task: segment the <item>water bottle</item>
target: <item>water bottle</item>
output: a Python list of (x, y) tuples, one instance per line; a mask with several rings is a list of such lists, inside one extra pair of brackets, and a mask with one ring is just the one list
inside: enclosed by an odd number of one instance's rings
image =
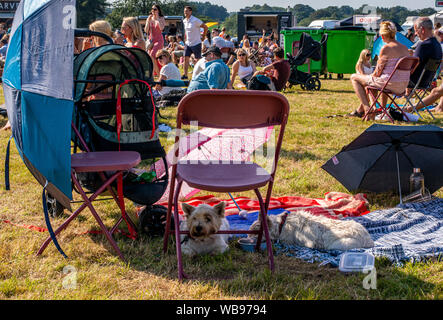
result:
[(415, 168), (414, 167), (413, 172), (410, 177), (410, 193), (417, 192), (415, 191), (420, 191), (421, 194), (424, 194), (424, 177), (422, 173), (421, 172), (420, 168)]

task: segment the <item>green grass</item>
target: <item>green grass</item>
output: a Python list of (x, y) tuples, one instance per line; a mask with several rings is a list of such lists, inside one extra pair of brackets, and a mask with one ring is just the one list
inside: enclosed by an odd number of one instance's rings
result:
[[(11, 191), (0, 190), (0, 299), (353, 299), (443, 299), (443, 263), (434, 260), (418, 263), (408, 263), (401, 267), (394, 266), (383, 259), (376, 259), (377, 279), (377, 290), (367, 290), (362, 287), (363, 274), (342, 274), (337, 269), (310, 264), (297, 259), (276, 255), (276, 271), (271, 275), (267, 268), (267, 258), (265, 254), (243, 252), (232, 243), (229, 252), (220, 256), (184, 257), (185, 271), (193, 277), (181, 283), (177, 281), (176, 257), (172, 240), (168, 254), (162, 254), (162, 240), (141, 236), (134, 241), (119, 235), (115, 236), (128, 262), (124, 263), (118, 259), (103, 236), (78, 234), (98, 228), (90, 212), (84, 211), (58, 238), (69, 259), (63, 259), (51, 244), (40, 258), (34, 255), (48, 233), (40, 233), (1, 222), (6, 219), (18, 224), (45, 226), (41, 204), (41, 187), (27, 170), (16, 150), (12, 146), (11, 161)], [(326, 192), (335, 191), (347, 192), (342, 185), (320, 168), (324, 162), (355, 138), (371, 124), (360, 120), (341, 117), (324, 118), (329, 115), (348, 113), (355, 109), (358, 103), (349, 80), (322, 80), (321, 92), (306, 92), (295, 86), (284, 93), (290, 102), (291, 110), (278, 169), (273, 196), (289, 195), (322, 198)], [(368, 194), (371, 210), (395, 206), (399, 200), (397, 194)], [(115, 203), (95, 203), (106, 225), (113, 225), (119, 214)], [(76, 289), (65, 289), (63, 285), (69, 275), (62, 272), (67, 265), (76, 268)], [(176, 108), (170, 108), (161, 112), (166, 119), (160, 121), (175, 127)], [(0, 136), (0, 154), (4, 154), (10, 132), (1, 131)], [(443, 115), (437, 115), (437, 121), (426, 117), (426, 122), (442, 126)], [(170, 147), (166, 134), (162, 134), (161, 139), (166, 148)], [(128, 214), (135, 215), (131, 202), (127, 201)], [(59, 218), (52, 221), (56, 227), (63, 221)], [(443, 189), (434, 194), (443, 198)], [(254, 197), (253, 193), (249, 192), (241, 195)], [(3, 176), (3, 166), (0, 166), (0, 176)], [(0, 126), (7, 120), (0, 118)]]

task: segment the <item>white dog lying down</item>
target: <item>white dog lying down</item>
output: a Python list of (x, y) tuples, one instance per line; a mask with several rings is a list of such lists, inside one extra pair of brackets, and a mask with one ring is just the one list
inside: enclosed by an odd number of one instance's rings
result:
[[(297, 245), (315, 249), (332, 250), (349, 250), (355, 248), (366, 248), (373, 247), (374, 243), (366, 229), (360, 224), (351, 220), (336, 220), (321, 216), (316, 216), (304, 211), (298, 211), (290, 214), (285, 213), (278, 215), (268, 215), (267, 218), (270, 234), (272, 240), (279, 240), (283, 243), (290, 245)], [(251, 225), (250, 230), (259, 230), (260, 226), (259, 219)]]
[(182, 253), (188, 255), (222, 253), (228, 249), (228, 234), (214, 234), (221, 230), (229, 230), (230, 226), (229, 223), (225, 217), (225, 202), (221, 202), (213, 207), (205, 204), (201, 204), (197, 207), (192, 206), (185, 203), (181, 204), (186, 220), (181, 222), (180, 229), (184, 231), (189, 231), (190, 235), (189, 236), (181, 235)]

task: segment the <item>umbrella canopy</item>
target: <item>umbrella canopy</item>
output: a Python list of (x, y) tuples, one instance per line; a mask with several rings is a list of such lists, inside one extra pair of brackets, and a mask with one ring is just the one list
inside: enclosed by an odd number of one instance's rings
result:
[(70, 144), (71, 132), (70, 127), (73, 109), (73, 70), (75, 13), (75, 0), (22, 0), (19, 5), (15, 14), (3, 75), (3, 86), (8, 116), (16, 146), (24, 162), (36, 179), (43, 185), (47, 185), (47, 190), (69, 210), (72, 197), (70, 173)]
[[(374, 124), (348, 145), (343, 148), (340, 152), (325, 163), (322, 168), (334, 177), (350, 191), (359, 190), (374, 192), (380, 192), (409, 190), (409, 178), (414, 168), (420, 168), (424, 176), (426, 188), (432, 193), (438, 190), (443, 184), (443, 129), (432, 125), (416, 126), (395, 126)], [(401, 184), (401, 190), (397, 187)]]

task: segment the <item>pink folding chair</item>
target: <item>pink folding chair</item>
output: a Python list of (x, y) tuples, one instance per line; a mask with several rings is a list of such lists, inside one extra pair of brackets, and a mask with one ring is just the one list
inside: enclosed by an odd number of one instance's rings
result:
[[(71, 154), (71, 176), (74, 186), (81, 196), (83, 200), (83, 204), (72, 214), (54, 232), (54, 236), (57, 236), (62, 230), (66, 229), (70, 222), (75, 219), (87, 206), (99, 225), (101, 230), (119, 257), (124, 261), (124, 257), (112, 236), (122, 221), (126, 221), (131, 237), (135, 238), (135, 225), (126, 213), (123, 196), (122, 174), (139, 164), (141, 160), (139, 152), (128, 151), (90, 152), (86, 144), (75, 127), (76, 126), (72, 126), (80, 141), (84, 147), (88, 152)], [(105, 191), (109, 192), (119, 207), (121, 212), (121, 216), (117, 222), (111, 229), (107, 229), (94, 207), (92, 203), (97, 197)], [(89, 172), (94, 172), (99, 174), (104, 184), (88, 197), (77, 177), (76, 173), (86, 173)], [(45, 249), (53, 239), (50, 235), (43, 243), (36, 255), (42, 254)], [(117, 180), (118, 182), (118, 196), (114, 191), (110, 185)], [(110, 176), (106, 176), (104, 172), (114, 172)]]
[[(419, 63), (419, 58), (410, 56), (402, 58), (398, 61), (383, 87), (381, 88), (373, 86), (367, 86), (366, 89), (367, 94), (372, 98), (372, 103), (367, 113), (364, 115), (363, 120), (366, 120), (373, 110), (375, 110), (378, 103), (383, 114), (387, 116), (392, 123), (395, 123), (388, 111), (387, 107), (380, 101), (383, 94), (384, 94), (391, 100), (392, 104), (397, 111), (401, 112), (405, 119), (408, 119), (403, 110), (399, 106), (395, 100), (402, 97), (406, 97), (406, 91), (400, 94), (397, 94), (386, 88), (393, 77), (395, 77), (396, 73), (403, 71), (408, 71), (412, 74)], [(377, 95), (373, 94), (378, 91)]]
[[(289, 103), (281, 93), (266, 91), (205, 90), (197, 90), (185, 96), (178, 105), (176, 143), (177, 148), (173, 164), (164, 241), (164, 252), (167, 251), (169, 235), (175, 234), (176, 249), (179, 279), (188, 278), (183, 269), (180, 235), (189, 235), (189, 232), (180, 230), (178, 203), (178, 199), (183, 182), (195, 188), (212, 192), (240, 192), (250, 190), (254, 190), (260, 204), (260, 211), (261, 229), (256, 231), (246, 230), (239, 230), (219, 231), (219, 234), (258, 234), (256, 249), (258, 252), (263, 234), (265, 235), (270, 270), (274, 271), (274, 263), (272, 247), (266, 218), (270, 200), (283, 137), (289, 113)], [(188, 163), (184, 161), (178, 161), (180, 132), (183, 124), (189, 124), (194, 121), (198, 121), (198, 126), (225, 129), (243, 129), (276, 126), (280, 126), (278, 139), (270, 173), (255, 163), (247, 162), (224, 162), (192, 161)], [(264, 202), (260, 193), (259, 188), (267, 186), (267, 194)], [(172, 208), (174, 208), (174, 230), (171, 230), (171, 222)]]

